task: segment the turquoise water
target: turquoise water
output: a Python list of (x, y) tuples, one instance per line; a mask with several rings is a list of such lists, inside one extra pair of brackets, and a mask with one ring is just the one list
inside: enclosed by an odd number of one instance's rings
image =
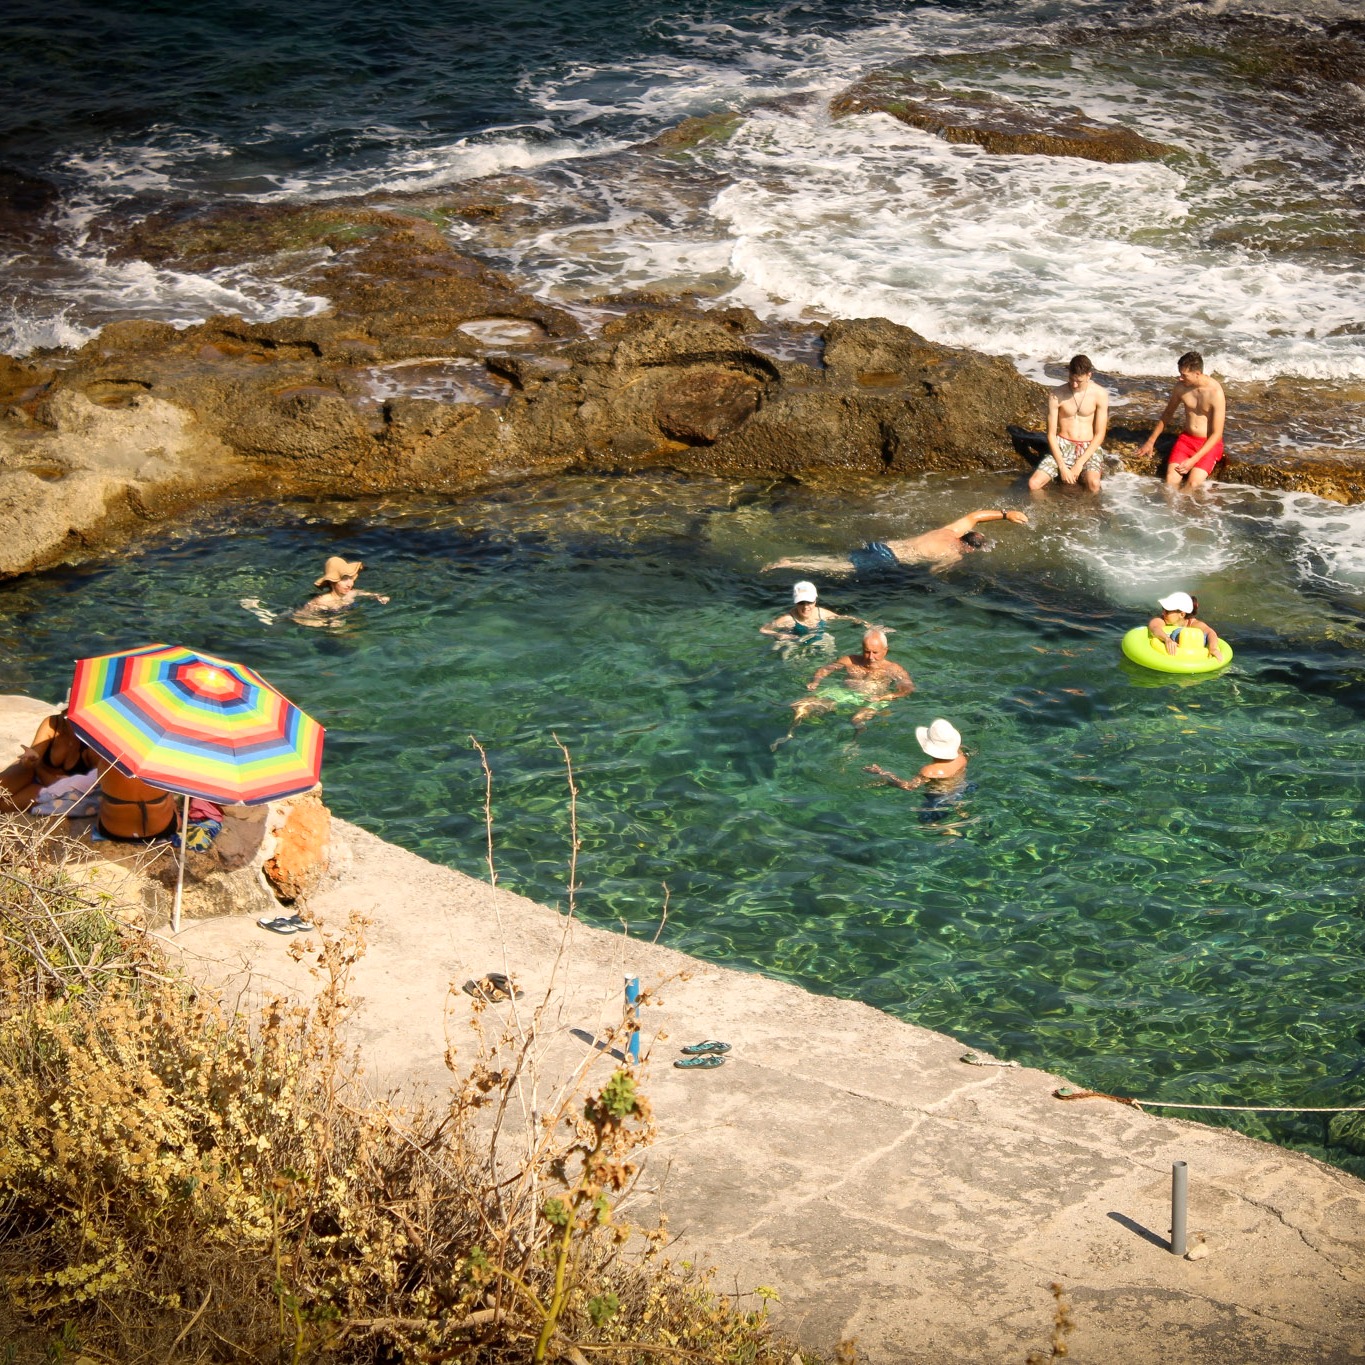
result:
[[(560, 740), (571, 750), (578, 783), (580, 913), (592, 923), (653, 937), (667, 897), (664, 940), (683, 951), (853, 998), (1102, 1090), (1164, 1100), (1319, 1105), (1365, 1104), (1365, 1037), (1358, 996), (1365, 951), (1365, 759), (1358, 736), (1365, 696), (1355, 511), (1226, 488), (1198, 505), (1128, 476), (1110, 481), (1100, 505), (1058, 495), (1033, 507), (1034, 529), (1001, 528), (995, 549), (938, 576), (917, 570), (871, 583), (818, 579), (825, 604), (884, 622), (918, 690), (856, 734), (843, 716), (810, 720), (774, 751), (820, 654), (783, 658), (756, 627), (786, 607), (794, 574), (761, 575), (766, 559), (936, 525), (972, 506), (1023, 501), (999, 481), (941, 480), (845, 493), (659, 478), (557, 480), (462, 502), (284, 505), (182, 527), (109, 562), (0, 585), (0, 690), (60, 696), (74, 657), (162, 639), (209, 649), (251, 663), (329, 727), (324, 776), (334, 810), (389, 839), (478, 876), (485, 873), (478, 737), (494, 768), (497, 859), (502, 884), (549, 903), (565, 903), (569, 816)], [(1203, 614), (1237, 645), (1237, 663), (1214, 679), (1169, 681), (1121, 661), (1117, 641), (1162, 591), (1196, 590)], [(922, 761), (912, 730), (941, 714), (955, 722), (972, 754), (969, 793), (948, 812), (927, 810), (924, 795), (873, 785), (868, 762), (909, 776)], [(237, 604), (253, 596), (278, 609), (302, 601), (327, 554), (364, 558), (363, 587), (393, 596), (388, 607), (366, 602), (335, 630), (262, 623)], [(1365, 1170), (1309, 1118), (1238, 1124)], [(853, 649), (859, 630), (843, 626), (838, 644)]]

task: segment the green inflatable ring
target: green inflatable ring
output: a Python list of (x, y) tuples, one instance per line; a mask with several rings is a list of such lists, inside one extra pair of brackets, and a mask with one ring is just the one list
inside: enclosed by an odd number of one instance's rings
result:
[(1221, 657), (1215, 660), (1201, 644), (1198, 649), (1179, 648), (1175, 656), (1169, 653), (1164, 643), (1159, 642), (1150, 633), (1147, 626), (1141, 625), (1129, 630), (1122, 639), (1122, 652), (1129, 660), (1148, 669), (1175, 674), (1196, 674), (1212, 672), (1221, 669), (1232, 661), (1233, 649), (1226, 639), (1219, 637)]

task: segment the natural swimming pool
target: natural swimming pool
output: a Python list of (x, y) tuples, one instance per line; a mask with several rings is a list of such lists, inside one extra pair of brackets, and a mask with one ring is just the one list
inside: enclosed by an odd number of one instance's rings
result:
[[(667, 893), (666, 942), (695, 954), (853, 998), (1104, 1091), (1170, 1100), (1327, 1106), (1365, 1103), (1365, 1029), (1358, 1002), (1365, 957), (1365, 759), (1358, 736), (1365, 703), (1365, 511), (1231, 487), (1172, 502), (1152, 480), (1113, 478), (1099, 503), (1059, 494), (1031, 506), (998, 478), (945, 478), (843, 491), (656, 477), (567, 478), (446, 502), (260, 505), (185, 525), (108, 561), (0, 585), (0, 690), (60, 697), (75, 657), (158, 640), (198, 646), (252, 664), (329, 727), (324, 775), (332, 808), (388, 839), (483, 876), (483, 778), (469, 735), (485, 744), (494, 772), (497, 858), (502, 884), (548, 903), (563, 902), (570, 821), (559, 737), (572, 753), (578, 785), (580, 912), (593, 923), (652, 937)], [(884, 622), (918, 689), (855, 736), (844, 718), (813, 719), (773, 752), (818, 657), (781, 658), (756, 628), (788, 605), (794, 574), (760, 575), (766, 559), (924, 529), (1000, 501), (1029, 508), (1034, 528), (990, 527), (997, 548), (938, 576), (919, 570), (870, 582), (819, 580), (823, 604)], [(1119, 658), (1120, 635), (1175, 587), (1198, 592), (1202, 613), (1235, 643), (1238, 661), (1224, 674), (1196, 681), (1145, 675)], [(862, 768), (873, 761), (908, 776), (923, 762), (913, 731), (940, 714), (955, 722), (972, 752), (972, 792), (949, 820), (922, 821), (924, 795), (875, 786)], [(238, 605), (247, 596), (277, 608), (300, 603), (331, 553), (367, 561), (360, 587), (392, 595), (389, 606), (365, 603), (337, 630), (262, 623)], [(1243, 1130), (1296, 1143), (1365, 1173), (1365, 1160), (1324, 1140), (1319, 1118), (1242, 1118)], [(840, 648), (856, 646), (858, 628), (839, 627)]]

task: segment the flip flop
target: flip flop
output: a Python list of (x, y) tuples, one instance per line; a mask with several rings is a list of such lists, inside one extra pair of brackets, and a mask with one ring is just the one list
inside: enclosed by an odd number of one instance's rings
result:
[(310, 932), (314, 930), (316, 926), (312, 922), (301, 915), (296, 913), (290, 916), (283, 917), (294, 926), (297, 932)]
[(472, 979), (464, 983), (462, 990), (473, 998), (492, 1003), (521, 998), (523, 992), (504, 974), (497, 972), (490, 972), (477, 979)]
[(271, 919), (257, 919), (258, 926), (269, 931), (283, 935), (289, 935), (299, 932), (300, 927), (291, 917), (279, 917)]
[(706, 1054), (689, 1056), (678, 1059), (673, 1064), (675, 1068), (684, 1069), (713, 1069), (724, 1065), (726, 1059), (722, 1056), (711, 1053)]
[(680, 1051), (686, 1056), (699, 1056), (707, 1054), (719, 1054), (728, 1053), (731, 1049), (731, 1045), (720, 1041), (708, 1040), (692, 1045), (684, 1047)]

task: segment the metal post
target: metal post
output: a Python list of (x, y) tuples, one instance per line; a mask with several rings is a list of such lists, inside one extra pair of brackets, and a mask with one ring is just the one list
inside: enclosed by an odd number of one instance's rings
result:
[(177, 934), (180, 929), (186, 854), (186, 842), (188, 831), (188, 813), (190, 798), (187, 793), (184, 798), (181, 824), (178, 872), (172, 911), (172, 933)]
[(632, 1063), (638, 1063), (640, 1059), (640, 1034), (638, 1014), (638, 1005), (640, 990), (638, 977), (625, 976), (624, 981), (626, 1025), (629, 1031), (627, 1046), (627, 1053)]
[(1187, 1243), (1188, 1169), (1185, 1161), (1175, 1161), (1172, 1166), (1171, 1225), (1171, 1236), (1170, 1249), (1173, 1254), (1182, 1256), (1186, 1253)]

